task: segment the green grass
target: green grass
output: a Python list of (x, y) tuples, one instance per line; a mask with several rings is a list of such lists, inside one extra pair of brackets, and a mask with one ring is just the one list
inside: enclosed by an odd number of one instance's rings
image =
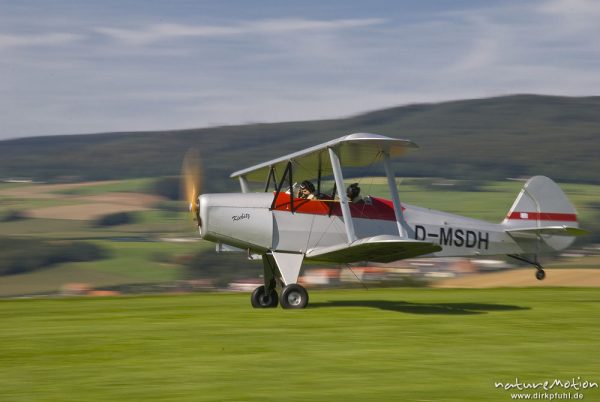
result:
[(122, 180), (112, 183), (93, 185), (56, 191), (57, 194), (74, 195), (96, 195), (114, 192), (146, 192), (156, 180), (155, 178), (140, 178), (138, 179), (134, 179)]
[(90, 284), (96, 287), (103, 287), (127, 284), (133, 284), (141, 282), (138, 278), (133, 278), (124, 274), (91, 269), (82, 269), (81, 265), (86, 263), (70, 263), (57, 265), (44, 269), (33, 272), (15, 275), (2, 276), (0, 280), (0, 297), (17, 297), (23, 295), (42, 295), (55, 294), (61, 291), (66, 284), (73, 283), (81, 283)]
[[(247, 401), (510, 401), (510, 392), (494, 388), (494, 382), (531, 381), (578, 378), (600, 383), (600, 368), (596, 351), (600, 343), (600, 300), (596, 289), (542, 289), (452, 290), (408, 289), (311, 291), (311, 305), (304, 311), (288, 311), (280, 309), (252, 310), (247, 294), (214, 294), (96, 299), (1, 301), (0, 306), (2, 352), (0, 356), (0, 399), (4, 401)], [(583, 391), (586, 400), (598, 400), (599, 389)]]
[(67, 205), (75, 205), (82, 204), (82, 202), (77, 200), (63, 199), (57, 199), (31, 198), (27, 198), (8, 196), (1, 196), (0, 201), (0, 215), (2, 215), (8, 211), (12, 211), (16, 210), (23, 211), (31, 209), (43, 208)]
[(104, 248), (108, 254), (109, 258), (86, 262), (78, 262), (59, 264), (30, 273), (0, 277), (0, 297), (6, 297), (22, 295), (51, 294), (58, 293), (66, 283), (86, 283), (94, 287), (101, 287), (141, 283), (156, 283), (173, 282), (183, 277), (184, 267), (175, 263), (176, 257), (181, 256), (192, 255), (203, 250), (214, 250), (214, 244), (198, 241), (185, 243), (94, 240), (94, 243)]
[(102, 227), (96, 227), (92, 221), (61, 219), (24, 219), (8, 222), (0, 222), (0, 233), (4, 235), (17, 236), (34, 236), (55, 239), (86, 239), (135, 236), (152, 237), (172, 236), (177, 237), (189, 237), (195, 234), (194, 226), (191, 222), (190, 216), (188, 212), (177, 213), (166, 211), (150, 210), (131, 213), (135, 218), (135, 223), (130, 224)]
[(203, 242), (178, 243), (164, 242), (132, 242), (98, 241), (99, 245), (107, 249), (110, 255), (109, 259), (81, 263), (77, 263), (78, 267), (84, 270), (92, 270), (126, 276), (130, 278), (136, 278), (141, 282), (168, 282), (182, 278), (183, 267), (169, 262), (179, 255), (191, 255), (202, 250), (214, 249), (211, 243)]
[(194, 227), (189, 212), (177, 212), (161, 210), (134, 211), (135, 223), (110, 227), (109, 230), (122, 232), (154, 234), (157, 233), (168, 234), (166, 233), (177, 234), (184, 236), (188, 236), (194, 233)]
[(4, 182), (0, 182), (0, 191), (7, 189), (11, 189), (15, 188), (22, 187), (25, 185), (31, 185), (31, 183), (25, 183), (27, 184), (21, 183), (14, 183)]
[(5, 236), (13, 236), (17, 237), (26, 236), (43, 237), (49, 239), (77, 239), (88, 238), (93, 236), (100, 237), (104, 236), (92, 232), (88, 221), (57, 219), (23, 219), (21, 220), (6, 222), (0, 222), (0, 233)]

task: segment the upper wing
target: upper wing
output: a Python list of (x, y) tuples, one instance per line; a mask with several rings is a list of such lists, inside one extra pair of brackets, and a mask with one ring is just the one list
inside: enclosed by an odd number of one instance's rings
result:
[(442, 250), (441, 246), (436, 244), (422, 241), (412, 240), (408, 240), (393, 236), (385, 235), (377, 236), (360, 239), (350, 244), (343, 244), (327, 247), (317, 248), (308, 250), (305, 256), (307, 259), (326, 262), (349, 263), (360, 261), (365, 261), (380, 262), (384, 263), (407, 258), (428, 254)]
[(375, 134), (363, 133), (357, 133), (349, 135), (318, 145), (232, 173), (230, 177), (235, 178), (241, 176), (245, 177), (247, 181), (264, 181), (267, 177), (271, 168), (280, 174), (285, 170), (287, 163), (291, 161), (294, 165), (295, 172), (305, 170), (313, 175), (320, 167), (323, 177), (333, 174), (329, 159), (328, 148), (334, 148), (344, 167), (359, 167), (371, 165), (383, 151), (388, 152), (391, 158), (398, 157), (405, 154), (408, 150), (417, 148), (416, 144), (408, 140), (398, 139)]

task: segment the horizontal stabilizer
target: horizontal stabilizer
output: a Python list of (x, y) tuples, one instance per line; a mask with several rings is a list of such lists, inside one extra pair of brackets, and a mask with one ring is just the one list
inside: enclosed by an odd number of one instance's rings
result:
[(439, 245), (427, 242), (414, 240), (408, 240), (393, 236), (383, 235), (360, 239), (350, 244), (341, 244), (333, 246), (313, 249), (308, 250), (305, 257), (308, 259), (326, 262), (349, 263), (361, 261), (368, 261), (385, 263), (432, 253), (443, 250)]
[(553, 226), (513, 229), (509, 229), (505, 231), (512, 235), (519, 237), (527, 237), (539, 235), (546, 235), (569, 236), (574, 236), (572, 237), (588, 235), (588, 231), (576, 227), (564, 226)]

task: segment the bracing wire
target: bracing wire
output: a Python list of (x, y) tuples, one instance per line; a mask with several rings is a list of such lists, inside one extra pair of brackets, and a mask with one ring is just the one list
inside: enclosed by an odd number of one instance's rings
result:
[(346, 266), (352, 273), (360, 284), (367, 290), (369, 290), (369, 289), (366, 285), (356, 274), (353, 270), (351, 266), (348, 264), (346, 264)]

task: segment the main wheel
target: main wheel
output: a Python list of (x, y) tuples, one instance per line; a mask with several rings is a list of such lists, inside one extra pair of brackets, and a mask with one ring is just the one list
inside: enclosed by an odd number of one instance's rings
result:
[(539, 269), (536, 273), (536, 278), (541, 281), (542, 280), (545, 278), (545, 271), (543, 269)]
[(308, 294), (305, 288), (300, 285), (296, 284), (291, 284), (283, 288), (280, 299), (281, 306), (286, 309), (298, 309), (305, 308), (308, 303)]
[(272, 289), (267, 295), (264, 284), (263, 286), (257, 287), (253, 292), (251, 296), (251, 303), (254, 308), (270, 308), (277, 307), (278, 303), (278, 297), (277, 293), (275, 289)]

